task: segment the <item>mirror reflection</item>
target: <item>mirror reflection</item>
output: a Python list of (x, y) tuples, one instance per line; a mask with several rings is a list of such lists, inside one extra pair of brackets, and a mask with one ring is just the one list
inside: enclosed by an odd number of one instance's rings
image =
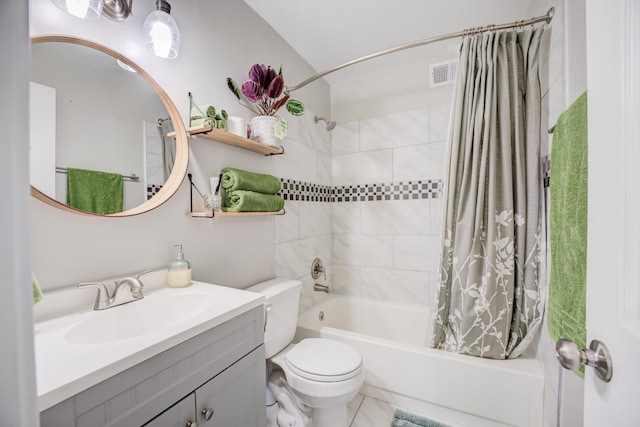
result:
[(156, 194), (169, 178), (175, 157), (175, 140), (164, 137), (173, 128), (165, 105), (152, 86), (137, 73), (119, 65), (115, 58), (99, 50), (77, 44), (58, 42), (32, 43), (31, 62), (30, 165), (32, 186), (52, 199), (80, 210), (98, 214), (115, 214), (138, 207)]

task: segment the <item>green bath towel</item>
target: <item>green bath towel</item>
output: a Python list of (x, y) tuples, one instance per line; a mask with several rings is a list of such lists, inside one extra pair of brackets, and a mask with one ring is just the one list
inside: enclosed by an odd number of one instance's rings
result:
[(279, 192), (281, 187), (280, 180), (277, 178), (271, 175), (255, 173), (233, 168), (224, 168), (222, 171), (222, 187), (228, 191), (244, 190), (273, 195)]
[[(588, 198), (587, 184), (588, 173), (587, 150), (587, 96), (584, 92), (559, 118), (553, 136), (551, 159), (550, 204), (550, 226), (551, 272), (549, 289), (548, 326), (551, 337), (556, 341), (562, 338), (573, 340), (580, 348), (586, 348), (586, 312), (587, 222)], [(584, 366), (577, 373), (580, 377), (584, 377)]]
[(226, 212), (276, 212), (282, 210), (284, 207), (284, 201), (281, 196), (265, 194), (242, 190), (236, 190), (227, 193), (224, 210)]
[(399, 409), (396, 409), (392, 422), (391, 427), (447, 427), (446, 425), (432, 420), (409, 413)]
[(124, 192), (122, 175), (110, 173), (72, 168), (67, 168), (67, 205), (88, 212), (100, 214), (112, 214), (122, 212), (123, 208), (123, 194)]

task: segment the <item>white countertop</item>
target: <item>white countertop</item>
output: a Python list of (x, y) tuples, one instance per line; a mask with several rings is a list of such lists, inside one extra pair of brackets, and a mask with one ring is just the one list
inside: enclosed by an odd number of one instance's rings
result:
[[(263, 304), (264, 298), (262, 294), (194, 281), (190, 287), (179, 289), (164, 288), (146, 295), (142, 300), (101, 311), (90, 310), (36, 323), (34, 327), (38, 404), (38, 410), (42, 411), (74, 395), (205, 331)], [(134, 337), (95, 343), (75, 343), (70, 340), (69, 332), (84, 322), (91, 321), (108, 311), (110, 315), (118, 314), (124, 316), (138, 304), (172, 296), (187, 293), (192, 294), (207, 301), (206, 308), (196, 313), (185, 313), (185, 319)], [(99, 341), (101, 331), (96, 329), (95, 333)]]

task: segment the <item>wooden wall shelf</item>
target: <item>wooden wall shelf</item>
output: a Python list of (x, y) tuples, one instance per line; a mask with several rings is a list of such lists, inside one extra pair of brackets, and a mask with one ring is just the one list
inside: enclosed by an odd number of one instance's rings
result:
[(187, 215), (196, 218), (202, 218), (225, 217), (232, 217), (255, 216), (283, 215), (285, 214), (285, 210), (270, 212), (217, 212), (212, 217), (210, 212), (188, 212)]
[[(234, 146), (261, 154), (266, 155), (277, 155), (284, 154), (284, 149), (281, 147), (275, 147), (267, 145), (233, 134), (229, 132), (213, 128), (207, 125), (200, 125), (198, 126), (188, 127), (186, 130), (188, 134), (208, 139), (229, 145)], [(167, 136), (175, 139), (175, 132), (171, 132)]]

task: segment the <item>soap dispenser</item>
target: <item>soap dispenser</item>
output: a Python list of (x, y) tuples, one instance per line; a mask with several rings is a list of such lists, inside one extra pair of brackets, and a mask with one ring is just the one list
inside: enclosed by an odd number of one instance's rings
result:
[(184, 255), (182, 249), (182, 244), (174, 245), (178, 248), (175, 260), (168, 265), (168, 286), (172, 288), (179, 288), (189, 286), (191, 283), (191, 265), (188, 261), (184, 259)]

